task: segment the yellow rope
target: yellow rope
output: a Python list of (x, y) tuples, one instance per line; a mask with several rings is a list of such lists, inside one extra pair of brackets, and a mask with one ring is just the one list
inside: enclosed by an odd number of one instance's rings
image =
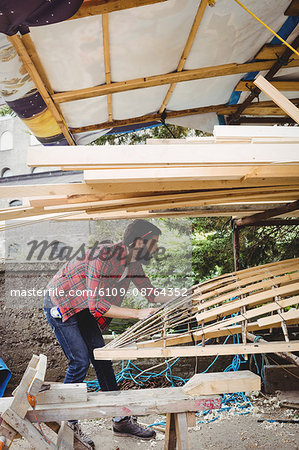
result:
[(295, 49), (282, 38), (273, 30), (268, 26), (260, 19), (254, 14), (238, 0), (233, 0), (237, 3), (252, 16), (259, 22), (263, 25), (272, 33), (282, 42), (288, 47), (297, 55), (299, 56), (299, 52)]

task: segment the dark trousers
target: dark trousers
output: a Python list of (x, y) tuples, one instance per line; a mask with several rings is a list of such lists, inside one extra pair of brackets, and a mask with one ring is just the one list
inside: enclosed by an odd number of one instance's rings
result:
[(95, 370), (102, 391), (114, 391), (119, 390), (115, 377), (111, 361), (107, 360), (95, 360), (93, 354), (93, 350), (104, 346), (105, 344), (101, 331), (96, 320), (89, 310), (85, 309), (78, 313), (70, 317), (67, 321), (63, 322), (60, 318), (53, 318), (50, 313), (50, 308), (46, 307), (44, 309), (46, 317), (55, 334), (58, 341), (68, 360), (69, 364), (64, 383), (79, 383), (84, 381), (91, 362)]

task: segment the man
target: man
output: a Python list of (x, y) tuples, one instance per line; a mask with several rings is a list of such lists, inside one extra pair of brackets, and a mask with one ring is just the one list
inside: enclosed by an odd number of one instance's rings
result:
[[(107, 244), (99, 246), (96, 252), (92, 250), (88, 252), (84, 260), (70, 260), (60, 269), (47, 286), (48, 292), (45, 301), (45, 311), (46, 317), (55, 334), (57, 339), (69, 361), (69, 364), (64, 383), (79, 383), (84, 380), (91, 361), (95, 370), (102, 391), (115, 391), (119, 389), (115, 377), (111, 361), (98, 361), (94, 359), (93, 350), (105, 345), (101, 331), (107, 328), (112, 318), (133, 319), (144, 319), (148, 317), (154, 312), (155, 308), (136, 309), (124, 308), (120, 306), (132, 280), (139, 291), (146, 292), (145, 297), (151, 302), (163, 303), (172, 297), (160, 294), (156, 295), (159, 290), (153, 287), (149, 279), (143, 271), (142, 264), (148, 264), (150, 259), (157, 250), (157, 245), (161, 230), (151, 223), (144, 220), (135, 220), (126, 228), (122, 242), (115, 244)], [(113, 431), (116, 436), (131, 436), (143, 439), (152, 439), (156, 433), (152, 430), (143, 428), (132, 417), (119, 417), (113, 419)], [(93, 447), (93, 441), (83, 433), (77, 421), (71, 421), (70, 425), (79, 439)]]

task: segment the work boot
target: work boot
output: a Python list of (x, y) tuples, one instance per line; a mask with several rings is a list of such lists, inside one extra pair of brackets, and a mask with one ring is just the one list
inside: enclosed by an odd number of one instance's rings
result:
[(80, 442), (91, 449), (94, 449), (95, 447), (94, 441), (87, 435), (82, 431), (81, 427), (78, 422), (68, 422), (68, 425), (74, 432), (75, 441), (76, 439)]
[(155, 437), (156, 435), (155, 431), (149, 428), (144, 428), (137, 423), (137, 417), (126, 417), (119, 421), (113, 421), (113, 432), (115, 436), (130, 437), (142, 439), (149, 440)]

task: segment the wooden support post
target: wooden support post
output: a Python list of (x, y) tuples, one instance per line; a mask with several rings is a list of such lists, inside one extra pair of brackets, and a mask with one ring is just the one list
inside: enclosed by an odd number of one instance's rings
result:
[(287, 114), (292, 118), (299, 124), (299, 109), (291, 102), (277, 89), (268, 81), (260, 74), (254, 82), (255, 85), (270, 98)]
[(61, 424), (60, 428), (58, 432), (57, 441), (57, 450), (73, 450), (74, 448), (74, 432), (68, 425), (66, 421), (62, 421)]
[(166, 428), (165, 435), (164, 450), (175, 450), (176, 448), (176, 440), (175, 419), (175, 414), (171, 413), (167, 413), (166, 418)]
[(234, 220), (232, 220), (232, 224), (233, 244), (234, 264), (234, 269), (235, 271), (239, 271), (241, 269), (240, 262), (240, 249), (239, 234), (239, 230), (237, 226), (236, 225)]
[(175, 416), (175, 424), (176, 432), (177, 444), (178, 450), (191, 450), (189, 437), (188, 435), (188, 431), (187, 414), (185, 413), (176, 413)]

